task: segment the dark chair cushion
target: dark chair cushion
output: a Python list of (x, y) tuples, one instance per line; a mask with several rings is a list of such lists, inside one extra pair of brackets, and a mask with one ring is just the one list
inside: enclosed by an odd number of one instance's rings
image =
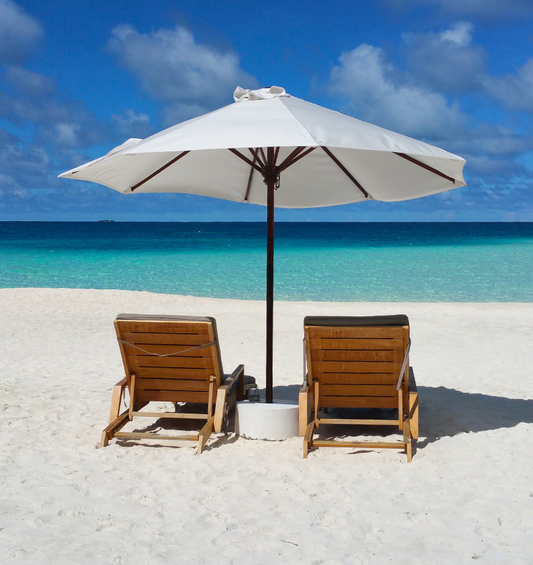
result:
[(304, 319), (304, 326), (346, 327), (381, 326), (409, 326), (409, 320), (407, 316), (403, 314), (397, 315), (375, 316), (306, 316)]

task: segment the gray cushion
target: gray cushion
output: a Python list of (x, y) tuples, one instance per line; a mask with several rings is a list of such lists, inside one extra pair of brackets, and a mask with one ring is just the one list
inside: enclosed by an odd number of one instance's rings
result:
[(409, 320), (407, 316), (403, 314), (397, 315), (375, 316), (308, 316), (304, 318), (304, 326), (318, 326), (341, 327), (383, 326), (409, 326)]
[(204, 322), (211, 322), (216, 325), (216, 320), (211, 317), (189, 316), (161, 315), (138, 314), (126, 313), (119, 313), (116, 318), (118, 320), (135, 321), (133, 320), (150, 321), (181, 321)]

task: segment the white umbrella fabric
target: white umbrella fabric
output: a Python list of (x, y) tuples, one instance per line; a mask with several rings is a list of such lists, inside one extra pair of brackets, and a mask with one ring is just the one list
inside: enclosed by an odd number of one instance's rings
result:
[(131, 139), (100, 158), (63, 173), (60, 177), (97, 182), (125, 194), (141, 192), (181, 192), (267, 206), (267, 356), (266, 367), (267, 403), (273, 400), (272, 360), (273, 356), (273, 295), (274, 207), (291, 208), (306, 208), (338, 205), (370, 200), (401, 201), (439, 193), (465, 185), (462, 172), (466, 160), (436, 147), (288, 95), (282, 87), (247, 90), (238, 87), (234, 94), (235, 103), (168, 128), (144, 140)]

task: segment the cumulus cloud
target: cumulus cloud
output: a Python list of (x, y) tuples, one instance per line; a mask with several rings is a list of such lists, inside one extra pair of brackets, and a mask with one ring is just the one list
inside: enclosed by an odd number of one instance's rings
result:
[(12, 191), (30, 188), (54, 188), (59, 186), (56, 175), (60, 172), (89, 159), (90, 155), (82, 155), (81, 152), (96, 144), (109, 143), (113, 138), (113, 129), (110, 124), (99, 119), (80, 102), (68, 98), (63, 92), (59, 92), (55, 81), (48, 76), (33, 72), (16, 65), (8, 65), (0, 75), (0, 117), (5, 125), (0, 130), (0, 189)]
[(14, 140), (10, 140), (3, 144), (0, 153), (0, 169), (1, 173), (0, 184), (0, 189), (19, 190), (32, 187), (45, 188), (57, 185), (54, 176), (50, 175), (51, 156), (42, 145), (32, 144), (26, 144), (21, 147)]
[(458, 103), (459, 95), (472, 94), (484, 97), (485, 104), (491, 97), (499, 100), (509, 109), (527, 112), (533, 110), (533, 58), (516, 72), (501, 76), (490, 75), (487, 71), (487, 53), (473, 42), (473, 25), (468, 22), (459, 22), (440, 32), (408, 33), (402, 36), (404, 44), (399, 51), (405, 64), (404, 68), (393, 64), (382, 49), (365, 44), (341, 55), (338, 64), (331, 72), (329, 86), (330, 93), (345, 98), (345, 109), (358, 117), (413, 136), (425, 138), (435, 143), (444, 139), (452, 151), (476, 151), (488, 154), (517, 154), (531, 149), (532, 137), (520, 135), (510, 128), (488, 124), (477, 125), (461, 111)]
[(140, 138), (144, 138), (154, 133), (154, 131), (150, 123), (149, 115), (143, 114), (136, 114), (132, 109), (127, 109), (124, 113), (112, 116), (112, 122), (115, 128), (125, 137), (130, 138), (135, 137)]
[(8, 131), (4, 128), (0, 127), (0, 142), (6, 144), (11, 143), (15, 143), (19, 141), (19, 137), (12, 133)]
[(441, 40), (450, 42), (457, 45), (464, 47), (469, 46), (472, 40), (472, 35), (473, 25), (468, 22), (458, 22), (449, 29), (439, 34)]
[(485, 85), (488, 93), (500, 100), (507, 108), (514, 110), (529, 112), (533, 111), (533, 59), (531, 58), (515, 73), (502, 76), (487, 76), (485, 79)]
[(21, 7), (12, 0), (0, 0), (0, 62), (7, 64), (20, 64), (34, 51), (42, 37), (43, 31), (41, 24)]
[(533, 110), (533, 58), (528, 59), (525, 64), (514, 72), (499, 76), (490, 74), (487, 70), (487, 54), (481, 46), (473, 43), (473, 25), (469, 22), (458, 22), (446, 30), (439, 33), (407, 33), (403, 35), (406, 67), (415, 81), (431, 89), (448, 94), (481, 93), (498, 100), (508, 109), (518, 111), (529, 112)]
[(96, 145), (114, 145), (133, 134), (143, 136), (153, 133), (147, 116), (127, 110), (109, 120), (100, 119), (81, 102), (71, 99), (66, 92), (60, 90), (52, 77), (29, 70), (30, 57), (42, 38), (43, 30), (39, 22), (11, 0), (0, 0), (0, 117), (2, 124), (0, 131), (0, 190), (4, 192), (2, 202), (6, 202), (6, 191), (18, 198), (27, 198), (29, 189), (55, 189), (64, 183), (56, 178), (57, 174), (94, 157), (90, 150)]
[[(517, 116), (497, 112), (500, 123), (483, 122), (475, 112), (463, 113), (457, 100), (467, 100), (468, 104), (481, 104), (488, 108), (496, 98), (508, 109), (524, 112), (533, 111), (533, 58), (515, 73), (498, 77), (488, 74), (487, 53), (473, 40), (474, 27), (468, 22), (458, 22), (447, 29), (431, 33), (404, 34), (402, 47), (397, 51), (398, 58), (393, 62), (382, 49), (365, 44), (342, 54), (337, 65), (332, 69), (328, 86), (331, 94), (342, 97), (345, 102), (344, 110), (360, 118), (393, 130), (417, 137), (460, 155), (467, 159), (466, 174), (468, 186), (465, 190), (453, 191), (453, 199), (446, 196), (416, 205), (421, 211), (426, 204), (441, 209), (452, 207), (464, 210), (471, 201), (484, 210), (510, 207), (503, 195), (504, 190), (510, 192), (516, 200), (518, 208), (531, 200), (524, 187), (532, 184), (526, 181), (531, 175), (522, 157), (533, 152), (533, 133), (515, 128)], [(512, 126), (504, 126), (506, 119)], [(524, 115), (525, 123), (530, 118)]]
[(81, 102), (71, 99), (66, 92), (60, 91), (53, 77), (29, 70), (30, 57), (43, 37), (43, 29), (40, 23), (12, 0), (0, 0), (0, 117), (2, 124), (0, 131), (0, 190), (7, 191), (22, 197), (30, 189), (55, 189), (63, 183), (55, 177), (60, 172), (95, 157), (89, 151), (96, 145), (115, 145), (125, 137), (137, 136), (144, 137), (153, 132), (147, 115), (127, 110), (109, 120), (100, 119)]
[(481, 46), (472, 44), (473, 25), (468, 22), (457, 22), (451, 28), (439, 33), (409, 33), (403, 35), (406, 48), (406, 65), (415, 80), (435, 90), (454, 94), (462, 92), (476, 92), (482, 88), (484, 75), (487, 65), (487, 54)]
[(240, 84), (249, 87), (256, 87), (256, 80), (240, 68), (239, 57), (231, 51), (223, 52), (207, 45), (197, 43), (192, 33), (179, 25), (174, 29), (163, 29), (150, 33), (139, 33), (132, 25), (120, 25), (113, 29), (107, 48), (116, 56), (119, 63), (139, 79), (143, 90), (155, 99), (164, 103), (165, 113), (164, 119), (168, 123), (186, 119), (217, 108), (231, 101), (231, 95), (235, 87)]
[(53, 95), (57, 89), (56, 84), (54, 79), (50, 77), (24, 69), (23, 67), (9, 65), (6, 69), (6, 75), (5, 73), (6, 82), (11, 88), (16, 90), (19, 95), (28, 96), (34, 98), (40, 98)]
[(342, 96), (346, 101), (346, 109), (358, 117), (377, 124), (412, 136), (433, 139), (440, 139), (450, 137), (463, 130), (465, 120), (457, 103), (450, 104), (442, 94), (427, 89), (413, 81), (408, 74), (397, 69), (387, 58), (383, 50), (369, 45), (363, 44), (351, 51), (342, 54), (339, 59), (339, 65), (333, 68), (331, 73), (329, 89), (332, 94)]
[(54, 147), (63, 148), (85, 147), (108, 140), (111, 134), (109, 125), (100, 121), (80, 102), (73, 100), (59, 100), (59, 95), (54, 81), (45, 76), (19, 68), (9, 67), (4, 76), (0, 76), (0, 85), (4, 86), (0, 92), (0, 117), (16, 125), (33, 124), (35, 139), (43, 141)]
[(478, 17), (487, 20), (497, 20), (501, 18), (525, 18), (533, 15), (533, 6), (530, 0), (400, 0), (384, 0), (389, 7), (396, 9), (408, 9), (417, 8), (421, 6), (428, 6), (437, 9), (440, 13), (457, 17)]

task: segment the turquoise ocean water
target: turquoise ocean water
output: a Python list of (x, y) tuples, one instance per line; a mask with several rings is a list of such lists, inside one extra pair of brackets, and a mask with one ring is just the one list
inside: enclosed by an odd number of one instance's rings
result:
[[(533, 223), (276, 223), (275, 298), (279, 300), (353, 301), (404, 301), (533, 302)], [(145, 290), (153, 292), (241, 299), (265, 299), (266, 227), (264, 223), (138, 223), (106, 222), (90, 223), (0, 222), (0, 287), (35, 287)]]

